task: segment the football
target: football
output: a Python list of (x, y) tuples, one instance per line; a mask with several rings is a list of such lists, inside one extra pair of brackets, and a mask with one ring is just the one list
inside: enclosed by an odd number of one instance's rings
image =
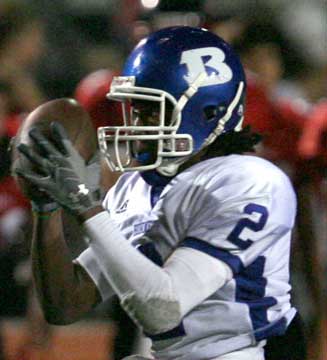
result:
[(51, 140), (51, 131), (50, 127), (51, 123), (55, 121), (61, 123), (73, 144), (80, 154), (86, 161), (90, 160), (97, 150), (97, 139), (95, 130), (88, 114), (80, 104), (76, 100), (69, 98), (61, 98), (46, 102), (38, 107), (27, 116), (20, 127), (12, 145), (12, 172), (20, 189), (26, 197), (35, 199), (44, 197), (44, 193), (28, 182), (21, 177), (15, 175), (15, 168), (33, 169), (33, 164), (23, 155), (17, 150), (17, 146), (22, 143), (34, 147), (34, 143), (29, 136), (29, 131), (35, 127), (39, 128), (44, 136)]

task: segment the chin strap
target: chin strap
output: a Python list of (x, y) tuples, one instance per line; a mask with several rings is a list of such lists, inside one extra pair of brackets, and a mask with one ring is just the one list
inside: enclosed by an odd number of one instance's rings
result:
[(198, 89), (206, 78), (207, 78), (207, 76), (206, 72), (201, 72), (198, 76), (190, 85), (189, 87), (182, 95), (179, 99), (173, 111), (173, 113), (172, 117), (174, 120), (172, 125), (177, 125), (177, 129), (179, 127), (181, 119), (181, 113), (183, 109), (187, 103), (195, 94), (198, 90)]
[[(183, 109), (187, 103), (196, 93), (203, 82), (207, 77), (206, 72), (201, 72), (198, 76), (190, 85), (186, 91), (182, 95), (178, 101), (173, 111), (172, 119), (174, 119), (172, 125), (176, 126), (177, 130), (179, 128), (181, 120), (181, 113)], [(192, 154), (190, 155), (179, 158), (173, 159), (175, 160), (169, 159), (163, 159), (161, 164), (157, 169), (158, 173), (164, 176), (172, 176), (176, 175), (180, 166), (196, 154)]]

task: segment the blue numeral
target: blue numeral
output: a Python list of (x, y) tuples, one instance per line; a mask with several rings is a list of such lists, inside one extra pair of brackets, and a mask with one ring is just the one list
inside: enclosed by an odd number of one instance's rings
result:
[(266, 223), (267, 222), (268, 214), (266, 207), (257, 204), (251, 203), (244, 208), (243, 212), (246, 214), (258, 213), (261, 215), (257, 223), (247, 218), (240, 219), (236, 225), (227, 238), (228, 240), (236, 245), (240, 248), (244, 250), (248, 248), (253, 242), (251, 239), (243, 240), (239, 237), (244, 228), (248, 228), (255, 232), (262, 230)]

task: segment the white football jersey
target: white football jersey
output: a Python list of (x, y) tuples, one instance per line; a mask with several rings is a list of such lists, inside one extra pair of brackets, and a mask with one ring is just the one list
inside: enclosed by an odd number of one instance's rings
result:
[[(272, 335), (283, 334), (296, 312), (290, 303), (289, 265), (291, 236), (296, 210), (296, 197), (288, 177), (278, 168), (266, 160), (254, 156), (230, 155), (203, 161), (187, 169), (178, 175), (164, 188), (152, 187), (145, 182), (138, 172), (124, 173), (104, 199), (104, 206), (118, 224), (126, 239), (157, 264), (162, 265), (177, 247), (185, 246), (202, 251), (228, 264), (233, 272), (233, 279), (188, 313), (178, 327), (166, 333), (152, 336), (154, 356), (158, 359), (206, 360), (257, 343)], [(110, 286), (101, 276), (101, 271), (97, 266), (90, 249), (80, 256), (79, 261), (96, 281), (104, 298), (110, 295)]]

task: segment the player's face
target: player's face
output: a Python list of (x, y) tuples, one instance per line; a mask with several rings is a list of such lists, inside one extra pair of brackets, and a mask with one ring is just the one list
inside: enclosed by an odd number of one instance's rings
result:
[(160, 123), (160, 105), (157, 103), (152, 103), (148, 101), (144, 101), (134, 100), (131, 105), (131, 109), (132, 121), (134, 125), (141, 126), (158, 126)]
[[(155, 102), (145, 101), (139, 101), (137, 100), (132, 102), (130, 111), (131, 115), (131, 121), (133, 125), (145, 127), (158, 126), (160, 125), (160, 104)], [(133, 156), (137, 159), (142, 157), (142, 161), (148, 163), (152, 163), (155, 159), (157, 155), (158, 145), (157, 140), (138, 140), (133, 143), (132, 149), (133, 151)], [(166, 118), (167, 120), (171, 115), (171, 111), (167, 111)], [(137, 132), (138, 135), (142, 135), (142, 132), (138, 131)], [(157, 134), (157, 131), (153, 131), (153, 135)], [(147, 131), (148, 136), (152, 131)]]

